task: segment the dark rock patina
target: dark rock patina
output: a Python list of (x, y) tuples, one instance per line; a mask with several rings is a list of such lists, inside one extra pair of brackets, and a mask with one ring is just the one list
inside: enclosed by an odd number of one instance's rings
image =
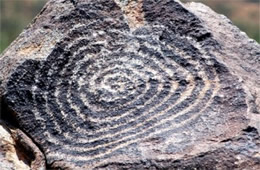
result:
[(0, 80), (1, 96), (5, 109), (3, 117), (10, 122), (17, 122), (15, 125), (31, 138), (44, 154), (49, 168), (89, 169), (236, 169), (256, 169), (260, 166), (259, 139), (260, 50), (259, 45), (233, 26), (228, 19), (215, 13), (201, 4), (192, 3), (184, 5), (177, 1), (171, 0), (131, 0), (127, 1), (113, 0), (50, 0), (33, 22), (3, 54), (0, 59)]

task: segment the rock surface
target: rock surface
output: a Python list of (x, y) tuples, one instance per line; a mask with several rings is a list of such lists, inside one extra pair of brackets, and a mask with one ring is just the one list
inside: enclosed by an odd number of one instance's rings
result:
[(5, 170), (16, 169), (20, 169), (29, 170), (30, 168), (26, 163), (20, 160), (18, 155), (16, 153), (15, 142), (12, 137), (9, 131), (2, 125), (0, 125), (0, 165), (1, 169)]
[(45, 163), (44, 156), (34, 143), (31, 140), (31, 139), (26, 136), (21, 130), (13, 128), (9, 128), (5, 123), (1, 121), (0, 124), (0, 164), (1, 170), (28, 170), (33, 169), (42, 170), (46, 169), (45, 167)]
[(32, 23), (10, 46), (0, 57), (0, 96), (3, 101), (3, 118), (7, 121), (12, 122), (26, 134), (31, 139), (28, 146), (40, 161), (34, 169), (45, 168), (42, 164), (44, 158), (40, 155), (41, 150), (46, 158), (47, 168), (77, 169), (260, 169), (260, 144), (259, 140), (260, 120), (260, 45), (250, 39), (223, 16), (217, 14), (204, 5), (196, 3), (182, 4), (178, 1), (170, 0), (50, 0)]

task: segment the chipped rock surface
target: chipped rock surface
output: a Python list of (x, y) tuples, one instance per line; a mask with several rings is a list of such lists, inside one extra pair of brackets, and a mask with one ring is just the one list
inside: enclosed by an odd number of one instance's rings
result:
[(42, 154), (34, 144), (23, 132), (18, 129), (10, 128), (4, 123), (1, 120), (0, 125), (0, 164), (1, 170), (28, 170), (33, 169), (44, 170), (45, 168), (45, 162), (43, 154)]
[[(19, 129), (10, 138), (21, 144), (24, 152), (34, 155), (26, 165), (33, 169), (44, 169), (45, 165), (50, 169), (196, 169), (260, 169), (260, 144), (259, 139), (260, 123), (260, 47), (258, 43), (250, 39), (225, 17), (216, 13), (206, 6), (196, 3), (183, 4), (175, 0), (50, 0), (40, 13), (15, 41), (0, 55), (0, 96), (2, 101), (3, 119)], [(15, 167), (3, 158), (4, 166)]]
[(16, 169), (21, 169), (28, 170), (30, 169), (28, 165), (19, 159), (19, 158), (16, 152), (15, 146), (15, 142), (10, 133), (5, 127), (1, 125), (0, 128), (0, 165), (1, 169), (5, 170)]

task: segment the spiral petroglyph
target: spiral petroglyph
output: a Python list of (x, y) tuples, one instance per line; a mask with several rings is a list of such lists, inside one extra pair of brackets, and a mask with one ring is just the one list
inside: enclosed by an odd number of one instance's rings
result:
[[(209, 120), (212, 115), (227, 117), (230, 113), (246, 111), (245, 94), (237, 78), (230, 73), (225, 65), (216, 59), (213, 51), (221, 47), (208, 31), (200, 26), (200, 20), (190, 13), (185, 14), (185, 9), (179, 3), (170, 0), (164, 1), (138, 1), (138, 5), (134, 10), (141, 14), (142, 19), (130, 16), (127, 4), (123, 4), (110, 0), (86, 1), (75, 3), (75, 9), (68, 14), (59, 17), (53, 22), (65, 23), (69, 26), (64, 36), (55, 46), (46, 59), (40, 60), (28, 59), (18, 66), (12, 74), (7, 84), (7, 91), (4, 96), (7, 104), (15, 113), (19, 124), (27, 134), (29, 134), (42, 149), (50, 165), (61, 160), (76, 167), (81, 167), (94, 164), (122, 155), (138, 156), (141, 150), (132, 150), (131, 155), (128, 150), (149, 139), (165, 139), (165, 150), (173, 150), (174, 136), (185, 132), (190, 133), (190, 140), (175, 145), (183, 145), (183, 149), (199, 139), (216, 132), (215, 127), (224, 123), (222, 119)], [(188, 24), (193, 25), (194, 30), (189, 30)], [(195, 134), (202, 134), (195, 138)], [(171, 151), (172, 154), (180, 151)]]

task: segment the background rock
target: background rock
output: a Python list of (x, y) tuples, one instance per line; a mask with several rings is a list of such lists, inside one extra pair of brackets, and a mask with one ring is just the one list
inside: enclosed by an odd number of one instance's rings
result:
[(23, 169), (28, 170), (30, 169), (28, 165), (19, 159), (19, 158), (16, 152), (15, 146), (15, 142), (11, 136), (10, 132), (3, 126), (1, 124), (0, 129), (0, 166), (3, 170), (16, 169)]
[(44, 157), (43, 155), (28, 137), (22, 132), (18, 129), (10, 128), (5, 124), (1, 121), (0, 126), (0, 166), (2, 170), (24, 170), (37, 169), (41, 170), (45, 169), (45, 164)]
[[(28, 135), (21, 132), (24, 140), (18, 140), (35, 155), (37, 161), (33, 164), (34, 168), (44, 168), (41, 150), (46, 158), (48, 168), (89, 169), (188, 169), (259, 169), (260, 159), (259, 147), (260, 65), (260, 46), (237, 29), (228, 19), (215, 13), (207, 7), (196, 3), (182, 4), (178, 1), (170, 0), (161, 1), (149, 0), (126, 1), (100, 0), (95, 1), (83, 0), (50, 0), (32, 23), (0, 57), (0, 78), (1, 96), (5, 110), (3, 117), (11, 123), (14, 117), (18, 127)], [(17, 134), (12, 137), (17, 140)]]

